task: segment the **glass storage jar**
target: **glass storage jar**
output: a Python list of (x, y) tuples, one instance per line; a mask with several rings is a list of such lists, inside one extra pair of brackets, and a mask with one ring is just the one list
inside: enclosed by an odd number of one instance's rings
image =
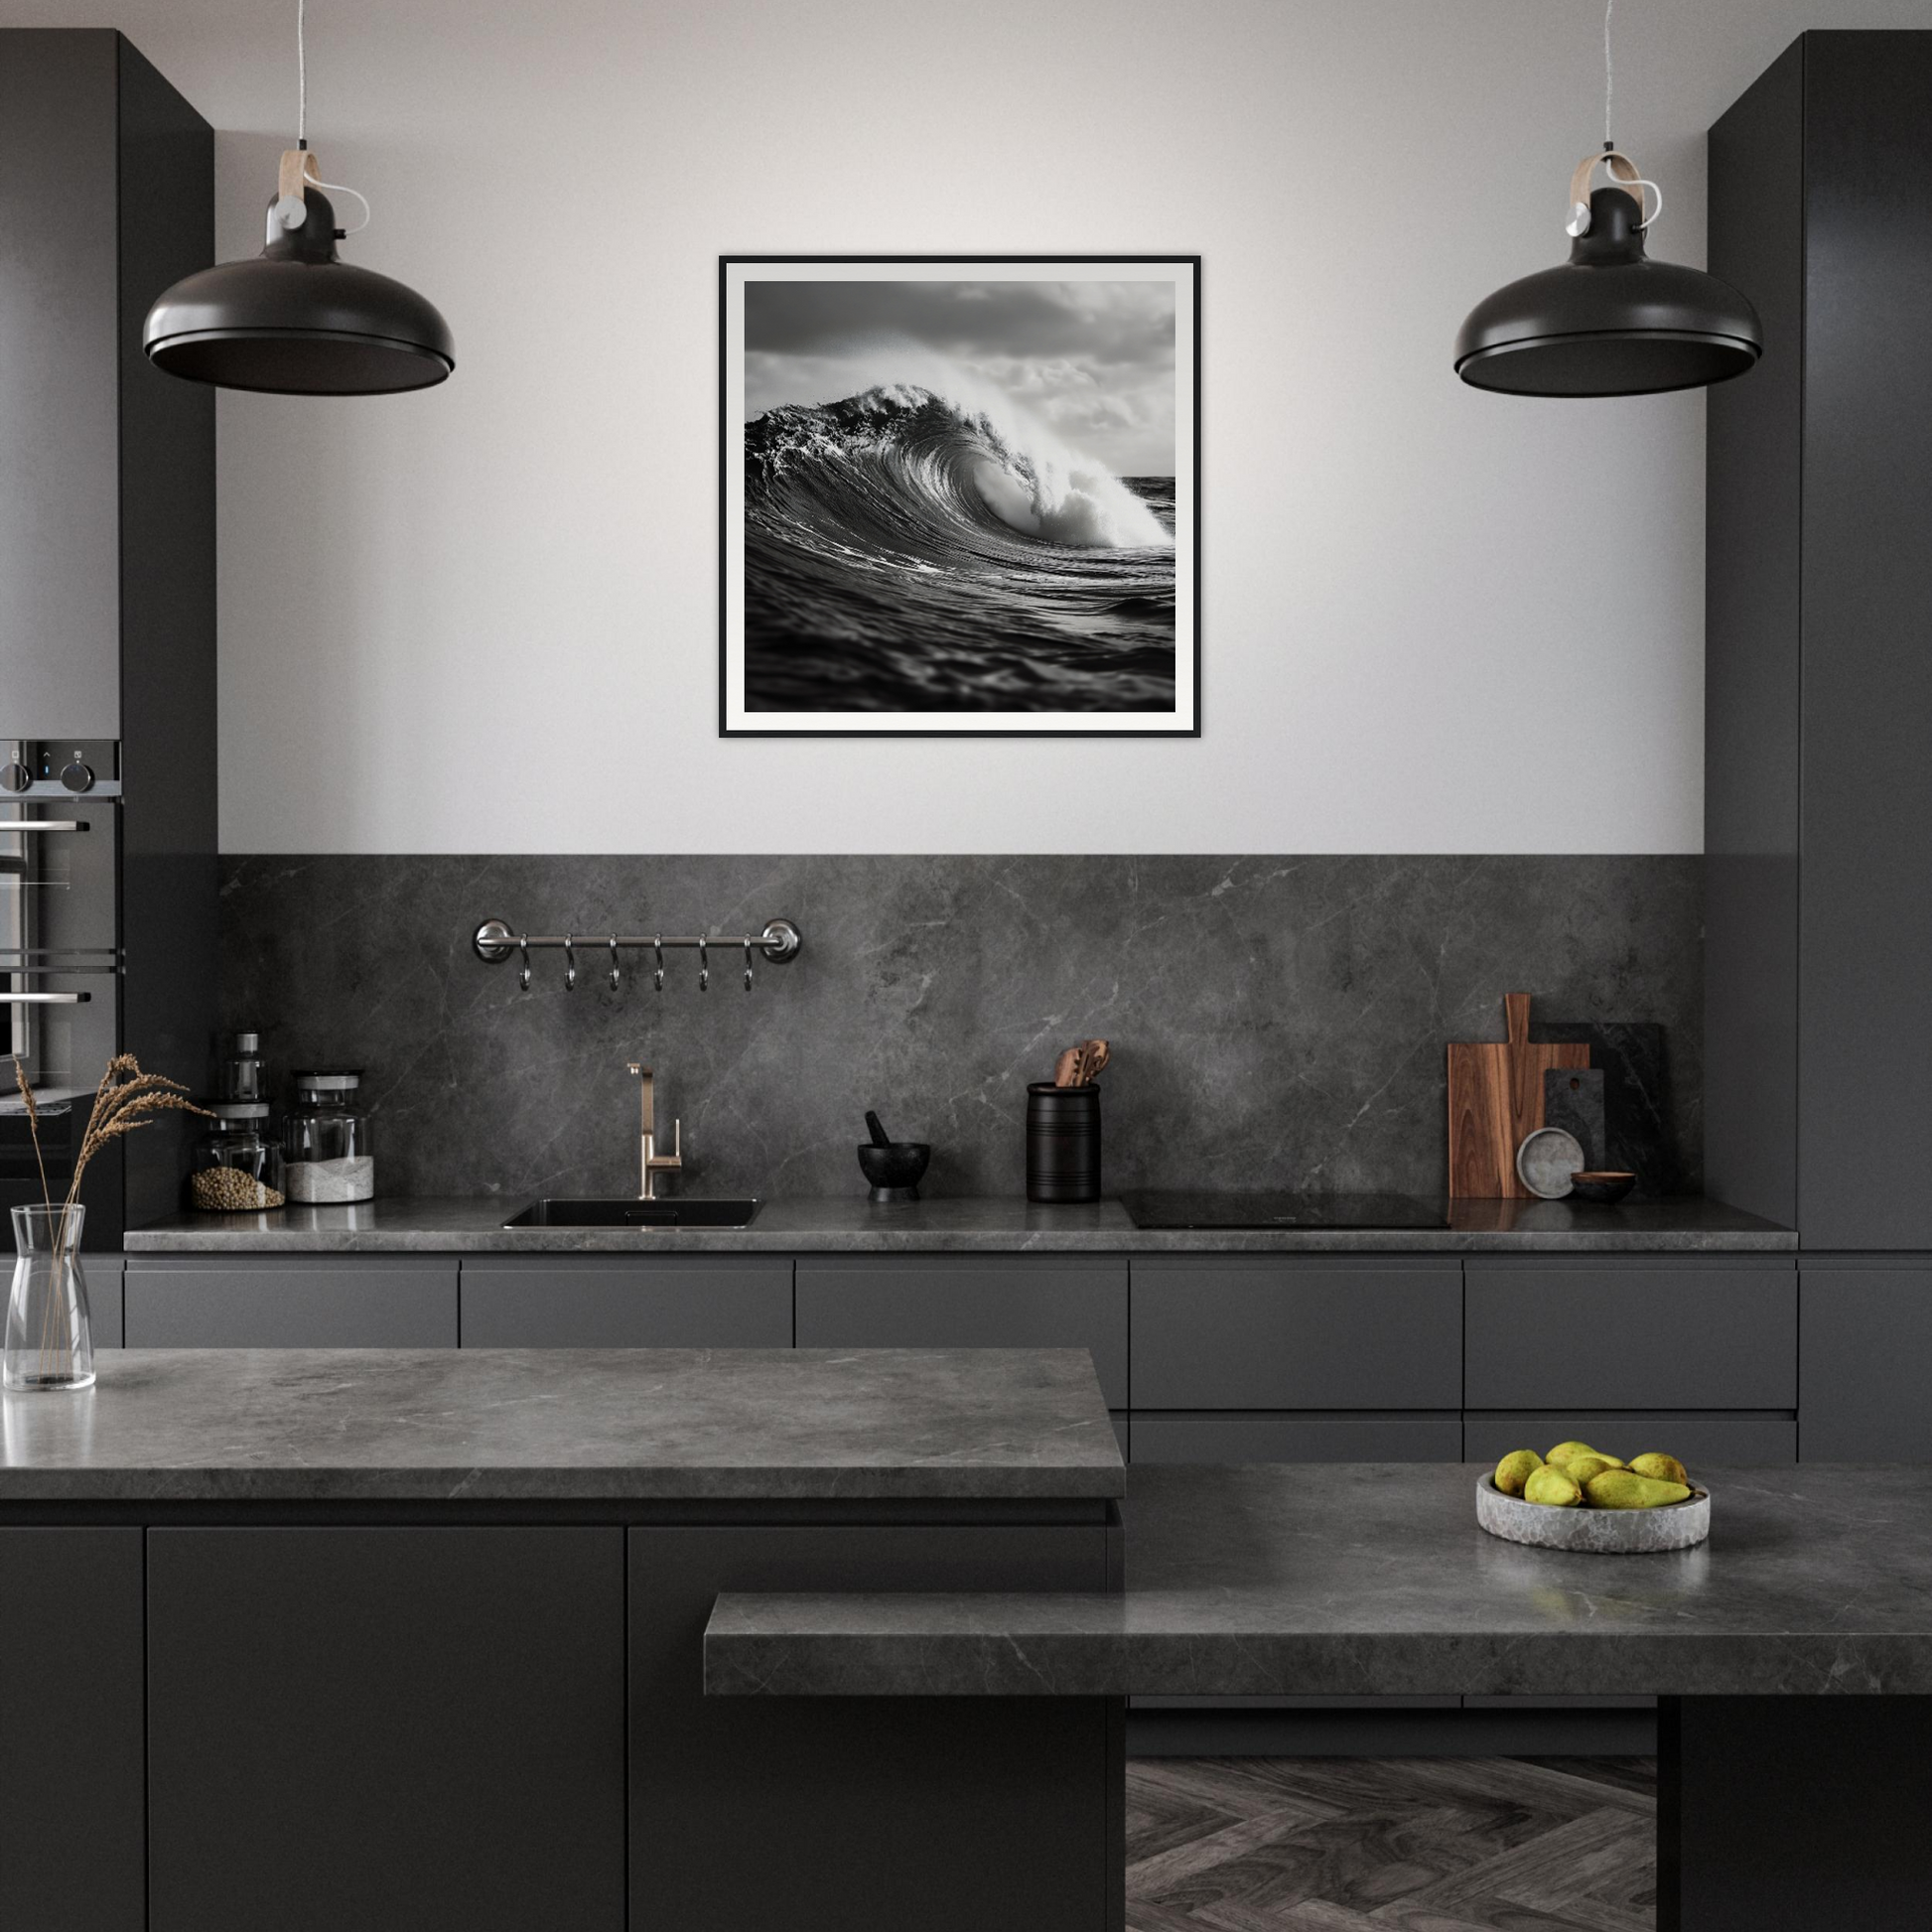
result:
[(266, 1101), (269, 1097), (265, 1080), (259, 1033), (240, 1032), (222, 1035), (220, 1056), (216, 1068), (215, 1093), (219, 1100), (242, 1102)]
[(288, 1192), (293, 1200), (314, 1203), (345, 1203), (372, 1199), (376, 1189), (369, 1117), (357, 1108), (359, 1069), (303, 1069), (293, 1074), (297, 1102), (284, 1121), (283, 1135)]
[(233, 1101), (216, 1098), (207, 1104), (215, 1119), (207, 1135), (197, 1145), (187, 1190), (191, 1207), (205, 1211), (248, 1211), (283, 1207), (287, 1198), (280, 1145), (268, 1130), (269, 1106), (263, 1101)]

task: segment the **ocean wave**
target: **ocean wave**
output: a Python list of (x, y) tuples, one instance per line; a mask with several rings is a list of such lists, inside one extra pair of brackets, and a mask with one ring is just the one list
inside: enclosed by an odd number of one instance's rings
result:
[(1173, 497), (1171, 478), (1123, 480), (1036, 430), (1020, 430), (920, 386), (887, 384), (829, 405), (781, 405), (745, 428), (747, 705), (754, 709), (1160, 709), (1173, 706)]
[(882, 385), (828, 406), (780, 406), (754, 422), (747, 430), (748, 482), (822, 498), (826, 508), (876, 510), (882, 505), (853, 499), (884, 494), (900, 513), (923, 514), (941, 527), (981, 535), (1017, 535), (1085, 548), (1159, 547), (1173, 543), (1171, 533), (1138, 497), (1104, 467), (1053, 446), (1043, 432), (1033, 432), (1025, 445), (990, 416), (913, 385)]

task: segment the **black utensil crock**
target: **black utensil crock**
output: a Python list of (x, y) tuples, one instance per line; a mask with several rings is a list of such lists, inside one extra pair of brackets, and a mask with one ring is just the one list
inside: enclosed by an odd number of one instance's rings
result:
[(1031, 1083), (1028, 1089), (1027, 1138), (1027, 1198), (1037, 1203), (1079, 1203), (1099, 1200), (1101, 1178), (1101, 1130), (1098, 1084), (1061, 1087), (1048, 1083)]

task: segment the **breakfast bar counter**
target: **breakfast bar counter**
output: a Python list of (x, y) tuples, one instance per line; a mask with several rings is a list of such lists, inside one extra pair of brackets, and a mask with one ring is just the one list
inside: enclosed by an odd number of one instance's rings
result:
[(1662, 1932), (1812, 1932), (1835, 1925), (1902, 1932), (1932, 1923), (1932, 1467), (1891, 1464), (1695, 1470), (1712, 1494), (1711, 1540), (1689, 1551), (1621, 1556), (1564, 1553), (1496, 1540), (1475, 1526), (1477, 1466), (1361, 1465), (1132, 1469), (1124, 1592), (1033, 1595), (722, 1593), (706, 1632), (706, 1690), (718, 1701), (1062, 1697), (1436, 1694), (1659, 1695), (1663, 1762), (1658, 1924)]

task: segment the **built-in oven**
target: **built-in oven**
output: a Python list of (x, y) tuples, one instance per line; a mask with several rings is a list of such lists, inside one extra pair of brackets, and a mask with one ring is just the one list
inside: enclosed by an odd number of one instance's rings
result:
[[(121, 950), (119, 928), (121, 802), (115, 747), (0, 740), (0, 1203), (8, 1206), (66, 1193), (95, 1088), (120, 1039)], [(112, 1146), (88, 1165), (81, 1196), (89, 1208), (88, 1247), (119, 1241), (121, 1212), (121, 1152)], [(37, 1150), (17, 1076), (30, 1080), (40, 1115)]]

